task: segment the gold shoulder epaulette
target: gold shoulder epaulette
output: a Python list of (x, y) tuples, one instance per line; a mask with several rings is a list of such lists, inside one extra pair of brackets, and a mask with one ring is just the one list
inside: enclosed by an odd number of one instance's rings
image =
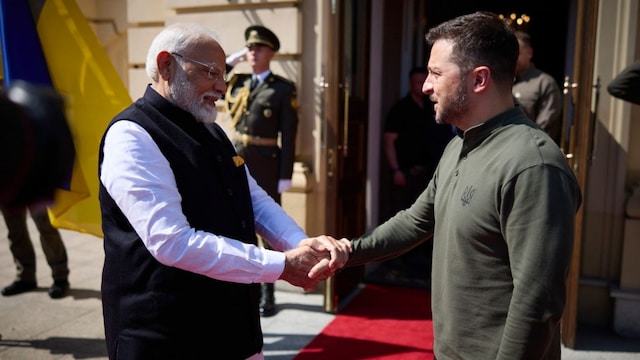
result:
[(228, 80), (227, 86), (228, 88), (232, 88), (238, 80), (239, 76), (239, 74), (233, 74), (233, 75), (229, 81)]

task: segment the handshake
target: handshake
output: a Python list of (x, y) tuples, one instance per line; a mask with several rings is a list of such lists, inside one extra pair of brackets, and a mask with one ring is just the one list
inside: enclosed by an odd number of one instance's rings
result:
[(330, 236), (324, 235), (312, 238), (308, 238), (300, 242), (299, 247), (285, 252), (285, 267), (280, 278), (296, 286), (301, 287), (306, 290), (311, 290), (315, 288), (319, 282), (331, 277), (336, 271), (344, 266), (347, 262), (352, 249), (351, 242), (345, 238), (338, 240)]

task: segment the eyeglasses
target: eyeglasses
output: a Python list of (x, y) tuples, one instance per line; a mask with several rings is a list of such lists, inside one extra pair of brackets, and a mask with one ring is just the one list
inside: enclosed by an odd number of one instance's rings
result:
[(214, 80), (222, 80), (226, 82), (228, 80), (227, 73), (223, 71), (219, 68), (212, 64), (208, 64), (191, 58), (185, 56), (178, 53), (173, 52), (170, 54), (179, 58), (187, 60), (207, 68), (207, 75), (209, 79)]

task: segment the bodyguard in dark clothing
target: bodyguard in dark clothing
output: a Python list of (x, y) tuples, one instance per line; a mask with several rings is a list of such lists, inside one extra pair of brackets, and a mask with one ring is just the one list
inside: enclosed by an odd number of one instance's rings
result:
[(640, 105), (640, 60), (636, 60), (635, 62), (627, 67), (610, 82), (607, 87), (609, 94), (617, 98), (628, 101), (634, 104)]

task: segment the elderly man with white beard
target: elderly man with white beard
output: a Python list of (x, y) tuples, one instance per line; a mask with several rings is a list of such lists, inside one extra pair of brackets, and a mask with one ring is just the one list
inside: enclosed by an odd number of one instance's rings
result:
[[(263, 342), (258, 305), (260, 296), (259, 283), (283, 279), (297, 286), (311, 288), (347, 262), (350, 242), (325, 236), (310, 238), (254, 180), (222, 129), (215, 124), (216, 104), (226, 89), (224, 66), (225, 54), (212, 30), (195, 24), (175, 24), (166, 28), (153, 40), (148, 53), (146, 70), (152, 81), (141, 98), (113, 118), (106, 131), (100, 147), (100, 199), (104, 237), (105, 259), (102, 280), (103, 315), (109, 359), (198, 359), (202, 358), (261, 359)], [(316, 264), (324, 269), (322, 277), (310, 279), (308, 273)], [(268, 241), (274, 250), (268, 250), (257, 246), (256, 233)]]

